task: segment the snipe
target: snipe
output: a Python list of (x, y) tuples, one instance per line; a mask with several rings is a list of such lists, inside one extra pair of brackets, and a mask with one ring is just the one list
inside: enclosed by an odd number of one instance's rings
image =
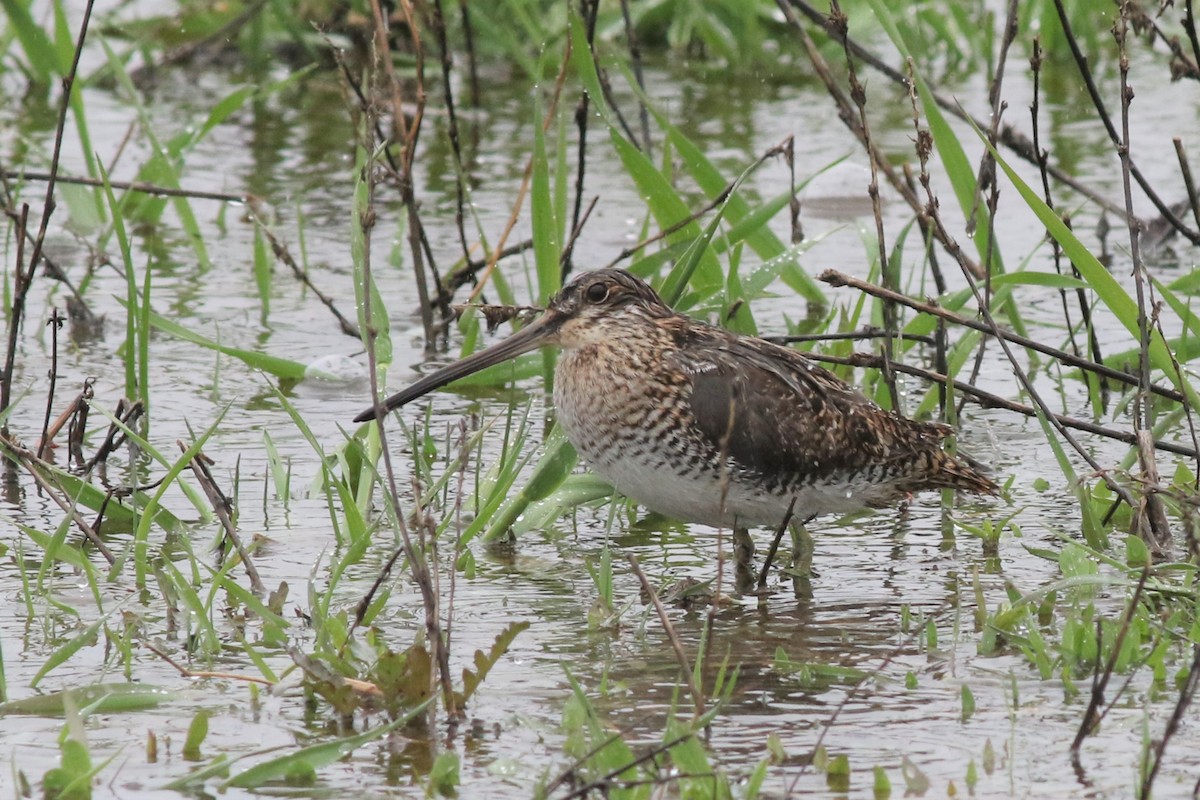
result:
[[(705, 324), (673, 312), (645, 282), (625, 271), (610, 269), (581, 274), (552, 299), (542, 317), (509, 338), (433, 373), (382, 402), (388, 412), (457, 379), (544, 345), (558, 345), (563, 352), (556, 369), (553, 395), (559, 424), (583, 458), (619, 491), (648, 508), (678, 520), (741, 529), (757, 526), (780, 527), (794, 499), (794, 518), (801, 522), (820, 514), (890, 506), (914, 492), (947, 488), (994, 495), (998, 487), (973, 462), (947, 454), (940, 445), (949, 427), (899, 417), (876, 406), (855, 389), (793, 349)], [(359, 423), (375, 416), (374, 407), (354, 418)]]

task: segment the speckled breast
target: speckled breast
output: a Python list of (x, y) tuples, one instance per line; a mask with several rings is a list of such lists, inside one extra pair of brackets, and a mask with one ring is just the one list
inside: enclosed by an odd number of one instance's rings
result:
[(691, 421), (690, 388), (685, 375), (676, 375), (653, 363), (627, 358), (613, 358), (602, 344), (564, 351), (556, 372), (554, 398), (559, 424), (587, 464), (622, 493), (651, 510), (682, 521), (729, 527), (777, 526), (785, 517), (793, 493), (797, 495), (796, 517), (861, 506), (836, 487), (798, 487), (793, 491), (767, 489), (762, 479), (730, 462), (721, 465), (719, 451), (700, 434)]

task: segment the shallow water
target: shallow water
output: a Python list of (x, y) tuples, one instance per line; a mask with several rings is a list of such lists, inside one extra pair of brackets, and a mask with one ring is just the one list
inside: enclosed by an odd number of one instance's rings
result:
[[(896, 797), (904, 791), (900, 761), (909, 760), (930, 780), (930, 797), (965, 791), (969, 763), (977, 765), (976, 797), (1128, 796), (1134, 786), (1144, 724), (1156, 736), (1170, 712), (1170, 697), (1146, 703), (1155, 690), (1141, 673), (1083, 749), (1084, 777), (1072, 772), (1067, 751), (1084, 710), (1087, 694), (1067, 700), (1059, 680), (1043, 680), (1019, 653), (979, 656), (973, 620), (975, 579), (991, 609), (1006, 599), (1005, 587), (1031, 592), (1059, 576), (1058, 566), (1027, 551), (1060, 547), (1056, 532), (1078, 533), (1079, 513), (1037, 423), (967, 406), (961, 444), (1012, 484), (1012, 504), (963, 499), (953, 513), (967, 522), (1016, 513), (1024, 537), (1004, 536), (998, 559), (988, 559), (970, 536), (950, 537), (936, 498), (921, 498), (905, 511), (814, 524), (816, 576), (811, 599), (797, 599), (781, 576), (762, 603), (729, 604), (715, 615), (703, 685), (709, 690), (722, 659), (738, 668), (736, 687), (711, 728), (710, 749), (723, 770), (744, 776), (766, 753), (772, 735), (788, 757), (768, 774), (767, 796), (871, 797), (871, 768), (886, 768)], [(572, 677), (590, 692), (597, 709), (634, 744), (652, 745), (674, 706), (691, 713), (668, 637), (623, 559), (634, 554), (656, 586), (715, 577), (717, 532), (702, 526), (636, 525), (602, 505), (522, 536), (511, 554), (473, 545), (477, 573), (455, 579), (452, 658), (462, 666), (513, 620), (531, 623), (486, 679), (457, 734), (372, 745), (321, 771), (313, 796), (416, 794), (438, 748), (452, 748), (462, 757), (462, 796), (527, 797), (536, 783), (570, 767), (561, 720)], [(237, 473), (241, 532), (269, 537), (255, 558), (265, 584), (291, 586), (285, 615), (306, 609), (309, 581), (323, 588), (338, 550), (324, 500), (306, 495), (319, 461), (259, 373), (158, 332), (152, 338), (151, 439), (165, 451), (224, 416), (205, 448), (219, 482), (229, 490)], [(300, 216), (311, 276), (349, 314), (353, 308), (349, 240), (353, 139), (334, 75), (315, 73), (282, 93), (246, 106), (188, 155), (185, 182), (191, 188), (261, 194), (279, 218), (275, 228), (297, 254)], [(817, 85), (800, 75), (724, 83), (661, 63), (647, 73), (651, 96), (730, 176), (787, 135), (795, 136), (801, 178), (850, 156), (806, 195), (805, 233), (819, 241), (802, 259), (810, 275), (829, 267), (866, 275), (863, 160)], [(265, 314), (252, 271), (254, 231), (240, 209), (194, 202), (214, 268), (205, 271), (174, 224), (138, 234), (134, 264), (152, 269), (154, 306), (180, 324), (228, 344), (304, 361), (349, 356), (366, 369), (359, 342), (341, 335), (321, 303), (277, 266)], [(162, 796), (158, 787), (192, 768), (178, 752), (193, 714), (213, 711), (203, 753), (236, 756), (276, 745), (295, 748), (329, 733), (324, 713), (311, 714), (295, 687), (249, 704), (244, 684), (220, 680), (188, 682), (148, 651), (136, 650), (135, 679), (175, 690), (180, 697), (151, 711), (93, 716), (85, 725), (94, 763), (115, 757), (100, 774), (103, 792), (129, 798)], [(9, 558), (0, 563), (0, 645), (10, 698), (124, 677), (102, 641), (83, 648), (31, 690), (33, 676), (58, 647), (99, 616), (86, 581), (59, 568), (51, 594), (81, 617), (39, 606), (28, 618), (16, 552), (24, 552), (27, 578), (41, 553), (10, 522), (52, 532), (61, 518), (57, 508), (25, 480), (0, 506)], [(534, 116), (530, 88), (490, 74), (485, 106), (470, 113), (474, 213), (491, 237), (504, 224), (530, 149)], [(101, 338), (64, 348), (59, 361), (60, 399), (92, 375), (97, 403), (110, 409), (122, 394), (123, 276), (101, 267), (87, 296), (110, 319)], [(586, 192), (601, 197), (575, 251), (580, 265), (602, 265), (639, 237), (641, 201), (602, 142), (591, 151)], [(385, 191), (374, 236), (376, 278), (393, 315), (393, 389), (409, 381), (424, 358), (411, 274), (386, 264), (403, 233), (399, 208)], [(1153, 177), (1175, 173), (1168, 137), (1196, 129), (1200, 103), (1179, 102), (1181, 89), (1145, 83), (1137, 98), (1156, 111), (1139, 119), (1140, 165)], [(306, 381), (285, 391), (329, 453), (337, 448), (370, 394), (363, 376), (338, 383)], [(435, 254), (446, 265), (457, 256), (452, 182), (438, 120), (426, 134), (419, 193)], [(1049, 142), (1069, 141), (1076, 175), (1113, 198), (1120, 184), (1099, 126), (1072, 118), (1076, 100), (1060, 98), (1046, 109)], [(48, 280), (39, 282), (18, 363), (18, 385), (32, 387), (13, 424), (29, 441), (36, 437), (49, 353), (49, 337), (30, 333), (65, 298)], [(12, 793), (15, 769), (36, 780), (57, 761), (57, 718), (0, 716), (0, 737), (10, 769), (0, 770), (0, 790)], [(211, 69), (200, 76), (167, 73), (151, 112), (167, 132), (191, 123), (246, 77)], [(126, 613), (142, 623), (150, 639), (182, 653), (178, 636), (163, 629), (161, 604), (144, 604), (126, 577), (101, 585), (111, 627)], [(1007, 206), (996, 225), (1006, 253), (1032, 254), (1032, 269), (1052, 269), (1039, 229), (1006, 185)], [(375, 627), (398, 649), (408, 645), (421, 627), (419, 594), (402, 575)], [(1200, 766), (1200, 736), (1187, 725), (1173, 741), (1156, 796), (1185, 796)], [(434, 433), (453, 429), (463, 414), (504, 415), (511, 392), (429, 397)], [(95, 89), (86, 98), (93, 140), (101, 154), (112, 153), (134, 115), (110, 94)], [(587, 570), (608, 544), (613, 552), (619, 626), (588, 628), (596, 590)], [(869, 89), (882, 107), (880, 141), (900, 155), (910, 148), (905, 97), (875, 77)], [(394, 546), (383, 530), (338, 586), (338, 603), (352, 608)], [(1049, 340), (1060, 341), (1058, 297), (1051, 289), (1022, 288), (1021, 306)], [(828, 753), (850, 755), (850, 789), (828, 787), (823, 772), (803, 768), (821, 732)], [(787, 291), (754, 307), (765, 333), (781, 333), (807, 310)], [(869, 680), (808, 681), (777, 666), (777, 652), (796, 662), (862, 669)], [(673, 608), (670, 619), (691, 660), (696, 657), (708, 612)], [(81, 275), (88, 241), (55, 226), (47, 251)], [(1015, 397), (1011, 370), (990, 347), (979, 384)], [(263, 433), (293, 470), (289, 499), (274, 496)], [(20, 104), (6, 102), (3, 125), (43, 151), (51, 130), (18, 125)], [(787, 189), (788, 174), (780, 166), (756, 173), (750, 191), (765, 199)], [(1041, 379), (1065, 411), (1086, 415), (1082, 390)], [(1178, 242), (1154, 267), (1169, 280), (1174, 263), (1194, 264), (1196, 253)], [(219, 532), (215, 524), (190, 530), (191, 547), (202, 555)], [(1101, 341), (1110, 351), (1130, 346), (1127, 334), (1108, 320)], [(1013, 117), (1029, 97), (1016, 71), (1007, 83)], [(893, 201), (884, 210), (890, 236), (909, 220), (905, 208)], [(1090, 244), (1097, 213), (1084, 205), (1075, 224)], [(1124, 449), (1089, 440), (1101, 464), (1118, 461)], [(130, 178), (144, 148), (125, 154), (113, 177)], [(256, 672), (234, 652), (214, 669)], [(985, 97), (976, 78), (951, 89), (965, 98)], [(513, 258), (504, 274), (520, 288), (528, 268)], [(186, 518), (192, 507), (174, 490), (164, 502)], [(77, 148), (66, 148), (63, 171), (82, 173)], [(147, 731), (160, 738), (158, 763), (144, 756)], [(927, 616), (937, 623), (937, 644), (930, 649), (921, 630)], [(962, 687), (973, 693), (976, 711), (962, 719)], [(485, 439), (483, 462), (497, 458), (499, 436)], [(537, 419), (543, 414), (537, 382), (527, 385)], [(9, 164), (18, 141), (7, 133), (0, 142)], [(852, 292), (830, 290), (833, 303), (853, 304)], [(298, 624), (290, 633), (302, 649), (311, 636)], [(1129, 267), (1118, 251), (1113, 272), (1125, 279)], [(277, 651), (267, 659), (278, 672), (290, 662)], [(11, 102), (18, 90), (10, 73), (2, 90)], [(411, 423), (424, 415), (425, 401), (403, 415)], [(109, 545), (120, 551), (130, 535), (114, 534)]]

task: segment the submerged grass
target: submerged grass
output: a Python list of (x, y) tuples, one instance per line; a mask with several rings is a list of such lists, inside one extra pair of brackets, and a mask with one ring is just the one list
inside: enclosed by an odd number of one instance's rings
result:
[[(65, 717), (54, 765), (13, 771), (51, 797), (88, 797), (121, 749), (92, 750), (85, 720), (180, 700), (157, 689), (163, 662), (202, 687), (224, 686), (258, 707), (264, 683), (305, 721), (299, 740), (219, 753), (208, 729), (238, 723), (228, 710), (189, 710), (185, 752), (194, 769), (164, 764), (158, 785), (182, 793), (244, 789), (322, 791), (334, 764), (360, 748), (414, 749), (384, 781), (447, 796), (491, 777), (471, 715), (503, 699), (534, 610), (494, 607), (487, 636), (464, 637), (457, 603), (497, 563), (528, 584), (519, 538), (545, 535), (585, 591), (572, 590), (579, 636), (596, 648), (670, 646), (669, 675), (647, 690), (634, 670), (608, 684), (612, 653), (582, 667), (603, 677), (588, 691), (569, 662), (552, 754), (517, 775), (514, 793), (544, 797), (753, 797), (781, 790), (840, 794), (870, 784), (876, 796), (932, 788), (915, 751), (854, 750), (838, 737), (841, 709), (868, 690), (885, 704), (935, 685), (965, 730), (991, 713), (985, 667), (950, 687), (938, 675), (967, 649), (1010, 670), (1014, 728), (1026, 680), (1059, 692), (1079, 731), (1066, 753), (1084, 790), (1104, 716), (1133, 701), (1146, 710), (1146, 740), (1117, 754), (1146, 798), (1171, 756), (1197, 685), (1195, 469), (1156, 464), (1155, 445), (1189, 446), (1197, 318), (1188, 304), (1196, 276), (1126, 278), (1059, 209), (1090, 204), (1113, 211), (1102, 190), (1052, 183), (1048, 159), (1014, 146), (1009, 131), (980, 127), (936, 90), (967, 63), (1007, 63), (997, 56), (1046, 19), (1041, 46), (1055, 56), (1088, 50), (1087, 81), (1113, 81), (1113, 60), (1090, 9), (1053, 2), (1013, 4), (1016, 38), (1000, 43), (996, 16), (928, 3), (901, 22), (876, 0), (819, 13), (799, 0), (734, 14), (729, 3), (513, 4), (432, 3), (340, 16), (325, 8), (318, 36), (276, 2), (178, 10), (197, 38), (179, 46), (148, 24), (134, 45), (112, 38), (87, 47), (100, 68), (62, 98), (54, 138), (5, 148), (7, 369), (3, 377), (8, 538), (26, 634), (0, 640), (0, 713)], [(329, 443), (327, 422), (296, 403), (296, 384), (366, 397), (365, 384), (271, 350), (287, 294), (271, 261), (287, 252), (286, 229), (255, 208), (251, 235), (235, 258), (249, 280), (227, 284), (191, 163), (247, 109), (295, 87), (286, 60), (298, 75), (339, 74), (347, 101), (348, 160), (342, 190), (350, 267), (318, 271), (307, 258), (309, 210), (299, 231), (305, 287), (336, 280), (355, 301), (357, 329), (321, 297), (342, 331), (361, 337), (374, 387), (398, 369), (415, 319), (425, 353), (476, 350), (488, 328), (519, 317), (519, 309), (452, 305), (472, 282), (471, 298), (543, 305), (583, 259), (580, 244), (591, 232), (588, 177), (605, 168), (634, 188), (636, 240), (614, 260), (652, 282), (674, 306), (748, 334), (781, 326), (766, 315), (803, 309), (788, 325), (819, 354), (847, 359), (881, 341), (883, 372), (859, 379), (872, 397), (913, 415), (960, 419), (961, 385), (994, 384), (1017, 372), (1007, 394), (1033, 409), (1060, 474), (1035, 476), (1075, 499), (1067, 517), (1032, 520), (1026, 509), (959, 509), (945, 519), (943, 548), (980, 554), (952, 582), (952, 621), (932, 606), (894, 609), (893, 643), (847, 664), (775, 645), (761, 655), (736, 648), (757, 603), (769, 618), (783, 603), (670, 586), (682, 609), (659, 602), (678, 565), (648, 562), (644, 603), (614, 555), (642, 535), (625, 503), (606, 508), (614, 534), (596, 551), (554, 532), (561, 520), (611, 500), (611, 488), (576, 469), (575, 451), (534, 401), (455, 427), (427, 414), (399, 432), (371, 422)], [(862, 228), (867, 293), (834, 295), (816, 278), (799, 212), (809, 181), (844, 164), (804, 162), (804, 143), (788, 138), (755, 156), (717, 157), (645, 80), (641, 46), (697, 57), (708, 76), (794, 70), (803, 48), (834, 96), (852, 86), (842, 115), (907, 212), (871, 208), (876, 226)], [(480, 68), (510, 68), (530, 81), (524, 169), (504, 231), (475, 205), (484, 144), (461, 135), (474, 121), (455, 115), (455, 91), (482, 107)], [(73, 319), (123, 313), (112, 378), (94, 387), (52, 428), (53, 390), (42, 392), (38, 316), (63, 293), (71, 295)], [(841, 691), (831, 713), (799, 715), (827, 732), (800, 755), (765, 736), (753, 759), (721, 750), (745, 674), (740, 659), (770, 664), (764, 706), (781, 680), (815, 696)], [(35, 98), (80, 57), (61, 2), (42, 21), (23, 3), (7, 2), (5, 90), (23, 82)], [(166, 133), (145, 85), (204, 53), (235, 60), (247, 80)], [(206, 405), (182, 407), (159, 377), (186, 346), (232, 358), (267, 381), (259, 397), (222, 399), (217, 373)], [(912, 147), (880, 149), (888, 123), (854, 74), (883, 66), (888, 79), (912, 78)], [(102, 91), (127, 114), (134, 157), (121, 142), (97, 157), (87, 123), (88, 103)], [(305, 528), (321, 531), (302, 591), (258, 575)], [(210, 304), (254, 307), (254, 322), (210, 329), (179, 304), (179, 263)], [(1007, 211), (1028, 215), (1071, 265), (1070, 274), (1049, 271), (1044, 246), (1022, 254), (995, 229)], [(1110, 428), (1134, 428), (1135, 446), (1098, 454), (1060, 423), (1078, 404)], [(70, 228), (115, 271), (77, 274), (45, 253), (47, 229), (63, 239)], [(480, 393), (539, 374), (550, 385), (552, 353), (478, 374), (455, 388)], [(92, 180), (57, 214), (53, 198), (69, 116), (81, 147), (72, 159)], [(1115, 203), (1137, 243), (1157, 226), (1195, 243), (1200, 208), (1139, 222), (1130, 199)], [(1098, 317), (1110, 324), (1105, 366), (1126, 373), (1121, 387), (1063, 342), (1082, 324), (1093, 340)], [(267, 536), (260, 537), (242, 503), (242, 455), (259, 463)], [(1182, 44), (1167, 55), (1129, 37), (1145, 67), (1200, 79)], [(237, 456), (222, 452), (230, 419), (268, 409), (271, 415)], [(988, 748), (953, 773), (971, 790), (987, 791), (996, 756)], [(36, 235), (30, 227), (30, 174), (45, 160), (52, 168)], [(928, 365), (939, 385), (898, 391), (893, 367)], [(1046, 320), (1024, 304), (1040, 290), (1064, 293), (1063, 317)], [(1155, 25), (1178, 26), (1197, 57), (1191, 4)], [(401, 269), (421, 308), (383, 298)], [(941, 310), (979, 318), (967, 328), (916, 307), (929, 294)], [(642, 693), (656, 707), (650, 723), (621, 715)], [(907, 68), (896, 72), (878, 55), (889, 39)], [(88, 407), (112, 422), (103, 438), (87, 428)], [(1068, 318), (1066, 292), (1085, 297), (1083, 321)], [(68, 690), (95, 657), (101, 679)], [(713, 605), (702, 624), (686, 606), (699, 596)], [(1144, 25), (1136, 5), (1120, 4), (1119, 21)], [(1020, 552), (1039, 564), (1006, 575)], [(37, 449), (22, 444), (22, 431), (45, 432)], [(180, 456), (166, 456), (165, 430), (177, 437)], [(663, 524), (654, 546), (683, 533)], [(36, 510), (32, 496), (48, 497), (57, 511)], [(956, 242), (973, 237), (976, 264)], [(292, 471), (313, 477), (305, 497)], [(432, 203), (435, 180), (454, 183)], [(1003, 74), (989, 74), (998, 104)], [(130, 69), (136, 55), (157, 69)]]

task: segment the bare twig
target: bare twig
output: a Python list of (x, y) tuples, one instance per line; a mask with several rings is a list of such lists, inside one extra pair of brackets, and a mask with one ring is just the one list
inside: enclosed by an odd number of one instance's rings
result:
[(705, 703), (704, 698), (696, 684), (688, 660), (678, 636), (659, 598), (642, 570), (636, 557), (633, 553), (628, 553), (627, 557), (629, 562), (655, 609), (663, 626), (669, 641), (675, 653), (681, 671), (686, 681), (693, 700), (694, 710), (694, 719), (699, 719), (705, 712)]
[[(428, 563), (419, 552), (401, 510), (396, 475), (387, 440), (383, 407), (375, 404), (375, 417), (386, 480), (386, 493), (395, 523), (400, 533), (402, 545), (389, 561), (387, 572), (402, 550), (408, 561), (411, 574), (421, 594), (426, 635), (436, 668), (430, 678), (440, 685), (443, 702), (449, 716), (456, 717), (460, 710), (456, 708), (449, 664), (449, 655), (444, 645), (438, 612), (438, 599), (435, 595)], [(410, 245), (418, 262), (413, 265), (421, 287), (425, 275), (420, 267), (421, 251), (417, 217), (412, 189), (412, 167), (421, 118), (420, 107), (411, 125), (406, 127), (401, 109), (398, 81), (392, 72), (388, 41), (387, 20), (378, 0), (370, 0), (375, 22), (375, 37), (392, 92), (393, 124), (404, 147), (400, 164), (391, 163), (401, 182), (401, 196), (408, 209), (410, 225)], [(374, 223), (375, 183), (373, 165), (369, 161), (362, 166), (367, 193), (367, 207), (361, 218), (363, 230), (362, 281), (368, 292), (372, 291), (370, 229)], [(365, 341), (369, 365), (369, 377), (372, 399), (379, 396), (377, 360), (375, 344), (378, 332), (374, 326), (372, 298), (367, 297), (364, 303)], [(422, 319), (426, 324), (427, 346), (432, 343), (432, 313), (426, 294), (422, 294)], [(415, 47), (420, 47), (418, 30), (408, 0), (401, 1), (412, 30)], [(367, 154), (375, 150), (371, 141), (363, 144)], [(373, 114), (371, 105), (363, 98), (364, 108)], [(375, 120), (371, 130), (379, 132), (379, 122)]]
[(357, 326), (338, 309), (333, 299), (320, 290), (315, 284), (306, 270), (299, 265), (288, 249), (287, 244), (279, 239), (263, 218), (256, 203), (250, 203), (251, 213), (255, 222), (269, 243), (276, 258), (288, 267), (296, 279), (309, 289), (333, 315), (343, 333), (357, 339), (361, 338), (361, 334)]
[(133, 401), (121, 398), (118, 403), (113, 416), (122, 424), (119, 425), (115, 422), (110, 425), (104, 441), (93, 456), (84, 466), (85, 473), (91, 471), (97, 464), (103, 464), (111, 453), (124, 444), (127, 437), (125, 428), (131, 428), (133, 424), (144, 412), (145, 408), (141, 400)]
[[(130, 191), (164, 197), (178, 197), (243, 204), (253, 203), (260, 199), (254, 195), (169, 187), (140, 181), (121, 181), (109, 180), (106, 184), (116, 190)], [(24, 181), (49, 182), (53, 179), (56, 183), (94, 187), (102, 187), (106, 185), (104, 180), (81, 176), (55, 175), (51, 173), (32, 171), (2, 169), (0, 174), (3, 178)]]
[(57, 308), (54, 308), (47, 323), (51, 330), (51, 365), (48, 375), (49, 383), (42, 429), (37, 452), (38, 459), (44, 459), (46, 450), (51, 442), (48, 437), (58, 375), (58, 333), (61, 329), (64, 319)]
[(5, 434), (0, 434), (0, 449), (4, 449), (12, 459), (21, 464), (42, 489), (72, 520), (84, 536), (102, 555), (111, 566), (117, 559), (101, 538), (97, 530), (84, 519), (75, 504), (68, 501), (68, 493), (53, 480), (53, 471), (50, 465), (38, 458), (36, 454), (22, 447)]
[(207, 679), (230, 680), (252, 683), (268, 686), (274, 686), (276, 682), (263, 677), (245, 674), (203, 670), (192, 670), (180, 664), (165, 652), (151, 643), (143, 640), (141, 644), (179, 672), (181, 676), (191, 679)]
[[(1125, 212), (1122, 206), (1113, 202), (1079, 181), (1066, 171), (1051, 165), (1047, 168), (1055, 180), (1067, 186), (1111, 213), (1124, 217)], [(789, 23), (799, 28), (799, 21), (791, 11), (793, 7), (821, 27), (830, 37), (835, 37), (825, 13), (804, 0), (777, 0)], [(906, 87), (910, 80), (898, 70), (890, 66), (856, 41), (849, 39), (848, 45), (857, 57), (894, 82)], [(999, 141), (1021, 158), (1037, 165), (1036, 151), (1031, 142), (1021, 133), (1010, 126), (1004, 125), (999, 132)], [(931, 97), (937, 105), (957, 118), (972, 122), (980, 130), (988, 129), (987, 122), (967, 115), (955, 98), (931, 91)]]
[[(217, 485), (209, 469), (210, 459), (201, 452), (197, 452), (189, 461), (188, 464), (209, 501), (229, 540), (237, 550), (251, 583), (251, 590), (259, 597), (267, 592), (248, 550), (244, 546), (233, 520), (233, 503)], [(183, 441), (176, 441), (180, 451), (186, 454), (189, 448)]]
[(1180, 166), (1182, 176), (1193, 216), (1198, 228), (1200, 228), (1200, 194), (1198, 194), (1196, 185), (1193, 179), (1189, 161), (1181, 138), (1175, 137), (1173, 141), (1174, 146)]
[[(871, 202), (875, 226), (877, 255), (883, 284), (895, 290), (899, 289), (899, 277), (888, 256), (878, 179), (879, 163), (876, 157), (879, 153), (873, 142), (866, 109), (866, 90), (858, 79), (851, 51), (848, 46), (844, 46), (844, 52), (851, 98), (858, 112), (857, 131), (870, 157), (870, 180), (867, 189)], [(884, 327), (889, 336), (883, 340), (883, 352), (886, 363), (882, 375), (890, 397), (891, 407), (896, 414), (903, 413), (894, 374), (888, 366), (893, 358), (893, 337), (899, 329), (897, 303), (884, 298), (882, 304)], [(840, 33), (844, 45), (848, 38), (849, 20), (836, 0), (831, 0), (830, 13), (830, 22)]]
[(1193, 659), (1185, 679), (1180, 687), (1179, 696), (1170, 719), (1162, 735), (1155, 744), (1153, 760), (1140, 788), (1139, 797), (1143, 800), (1149, 800), (1153, 784), (1160, 770), (1167, 745), (1180, 728), (1184, 720), (1186, 713), (1194, 698), (1200, 682), (1200, 644), (1193, 644)]
[(472, 23), (469, 8), (469, 0), (459, 0), (460, 16), (464, 34), (465, 46), (468, 58), (468, 72), (471, 104), (477, 107), (480, 103), (480, 86)]
[[(1098, 720), (1101, 710), (1107, 703), (1104, 694), (1113, 673), (1132, 620), (1140, 602), (1142, 594), (1149, 576), (1149, 568), (1145, 567), (1142, 572), (1119, 629), (1115, 640), (1110, 649), (1109, 657), (1101, 670), (1098, 662), (1088, 706), (1070, 748), (1072, 762), (1077, 770), (1082, 768), (1080, 757), (1080, 748), (1084, 739), (1091, 734)], [(1099, 653), (1099, 636), (1097, 649)], [(1101, 620), (1097, 620), (1098, 627)]]
[[(1128, 159), (1128, 172), (1162, 216), (1175, 230), (1194, 244), (1200, 244), (1200, 234), (1184, 225), (1156, 192), (1142, 173), (1123, 150), (1127, 147), (1128, 139), (1119, 134), (1108, 112), (1102, 96), (1095, 82), (1086, 57), (1083, 53), (1072, 30), (1068, 14), (1061, 0), (1053, 0), (1069, 49), (1077, 65), (1093, 106), (1111, 141), (1123, 160)], [(1128, 201), (1122, 214), (1131, 224), (1140, 228), (1141, 224), (1131, 217), (1131, 207)], [(1123, 88), (1123, 103), (1125, 93)]]
[[(896, 362), (892, 367), (898, 372), (919, 377), (934, 383), (953, 386), (955, 391), (968, 395), (982, 407), (1010, 411), (1032, 418), (1038, 417), (1038, 410), (1030, 406), (987, 392), (964, 381), (953, 380), (943, 373)], [(1131, 431), (1108, 428), (1092, 422), (1053, 412), (1046, 412), (1046, 416), (1063, 427), (1097, 435), (1133, 446), (1138, 444), (1136, 436)], [(856, 353), (849, 356), (837, 356), (815, 353), (805, 353), (807, 357), (815, 361), (833, 364), (880, 369), (883, 365), (881, 357), (872, 353)], [(1200, 457), (1200, 452), (1193, 448), (1156, 439), (1154, 449), (1194, 458)]]
[[(75, 79), (95, 0), (87, 0), (75, 45), (72, 62), (68, 71), (62, 80), (62, 88), (49, 172), (40, 222), (27, 265), (23, 267), (24, 243), (28, 228), (28, 206), (23, 204), (18, 225), (17, 259), (13, 287), (13, 303), (9, 317), (8, 344), (5, 356), (3, 376), (0, 380), (0, 414), (9, 409), (17, 342), (24, 314), (25, 305), (36, 268), (40, 261), (50, 219), (56, 207), (55, 189), (67, 117)], [(7, 424), (0, 432), (7, 436)]]
[(442, 75), (442, 87), (448, 122), (447, 132), (456, 166), (455, 193), (455, 222), (464, 259), (469, 258), (470, 249), (465, 230), (465, 166), (463, 161), (457, 116), (453, 92), (452, 69), (452, 56), (448, 44), (446, 25), (443, 9), (443, 0), (433, 0), (433, 28), (438, 45)]
[[(952, 323), (995, 336), (1022, 347), (1048, 355), (1068, 365), (1083, 369), (1130, 386), (1139, 386), (1139, 378), (1123, 371), (1098, 363), (1005, 329), (992, 327), (975, 319), (952, 312), (933, 303), (920, 301), (835, 270), (826, 270), (817, 279), (836, 287), (848, 287), (877, 296), (883, 295), (912, 309), (944, 319)], [(1174, 389), (1151, 383), (1149, 389), (1151, 393), (1182, 403), (1186, 400), (1183, 395)]]
[(640, 48), (629, 10), (629, 0), (620, 0), (621, 10), (625, 36), (630, 55), (630, 60), (635, 80), (638, 86), (642, 91), (639, 95), (639, 120), (642, 136), (642, 150), (650, 156), (652, 144), (649, 123), (649, 116), (647, 107), (641, 96), (644, 92), (645, 86)]
[[(1140, 226), (1130, 223), (1128, 227), (1130, 242), (1130, 251), (1138, 310), (1139, 344), (1139, 388), (1134, 400), (1133, 429), (1139, 440), (1139, 453), (1143, 472), (1150, 480), (1143, 483), (1140, 501), (1134, 508), (1136, 532), (1158, 556), (1170, 552), (1171, 536), (1161, 498), (1148, 484), (1157, 485), (1157, 467), (1154, 461), (1154, 448), (1145, 444), (1146, 437), (1153, 441), (1154, 410), (1150, 398), (1151, 370), (1150, 345), (1153, 328), (1150, 316), (1153, 303), (1140, 250)], [(1127, 214), (1132, 216), (1133, 203), (1131, 178), (1135, 170), (1130, 151), (1130, 120), (1129, 111), (1134, 95), (1133, 89), (1129, 82), (1129, 59), (1126, 45), (1130, 11), (1129, 0), (1122, 0), (1118, 17), (1112, 29), (1118, 46), (1121, 93), (1121, 132), (1117, 147), (1121, 165), (1122, 183)]]
[[(840, 118), (867, 151), (870, 159), (884, 175), (895, 190), (918, 215), (922, 213), (922, 203), (915, 192), (891, 164), (886, 155), (869, 139), (855, 115), (850, 99), (845, 96), (827, 63), (802, 23), (796, 18), (788, 0), (776, 0), (785, 17), (797, 30), (809, 59), (826, 88), (827, 92), (838, 108)], [(954, 257), (961, 259), (973, 276), (983, 278), (983, 268), (968, 258), (961, 251)], [(932, 226), (929, 231), (948, 251), (952, 243), (948, 240), (944, 231)], [(851, 52), (864, 59), (863, 51), (848, 44)], [(821, 18), (828, 31), (836, 31), (836, 25)], [(844, 41), (835, 34), (831, 32), (836, 41)], [(847, 35), (845, 41), (850, 41)]]

